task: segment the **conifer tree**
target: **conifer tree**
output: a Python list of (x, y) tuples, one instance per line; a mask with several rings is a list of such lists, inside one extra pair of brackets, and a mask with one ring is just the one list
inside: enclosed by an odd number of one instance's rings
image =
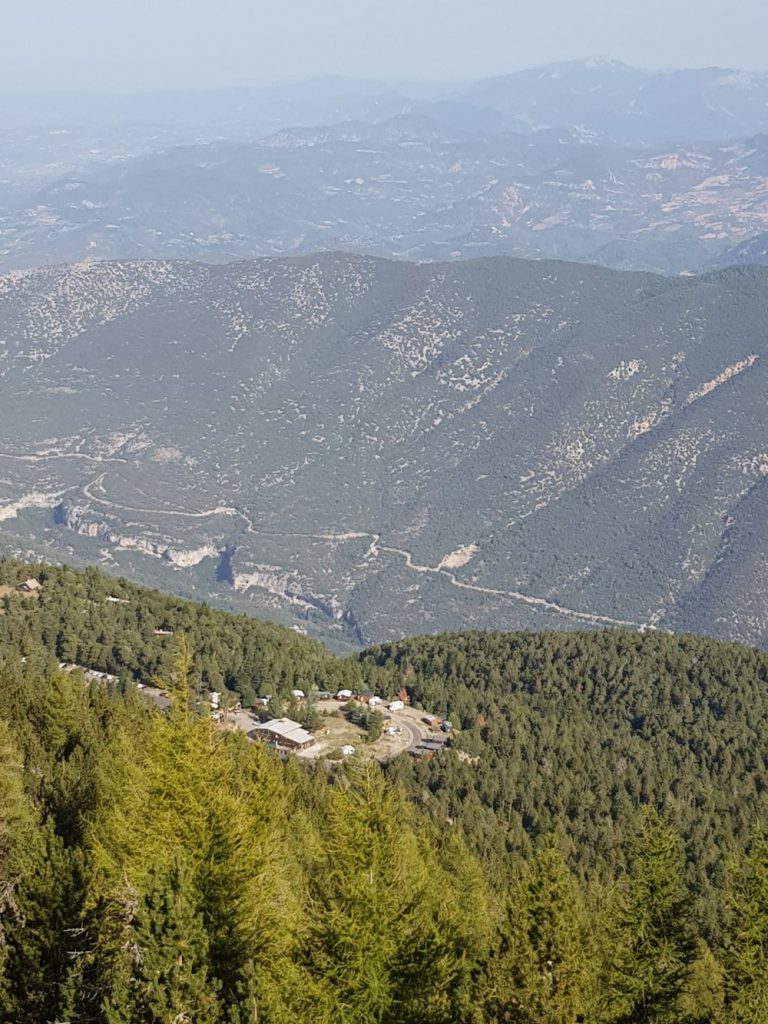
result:
[(196, 907), (194, 890), (189, 873), (178, 859), (169, 870), (151, 870), (147, 890), (139, 901), (131, 928), (131, 940), (125, 952), (126, 969), (104, 1002), (105, 1024), (218, 1024), (220, 1018), (217, 996), (218, 983), (209, 974), (207, 935)]
[(727, 908), (724, 965), (725, 970), (726, 1020), (730, 1024), (761, 1024), (768, 1020), (768, 838), (765, 834), (755, 831), (748, 855), (732, 870), (727, 895)]
[(301, 935), (303, 880), (289, 853), (285, 825), (290, 813), (296, 819), (296, 810), (291, 801), (292, 788), (279, 764), (267, 751), (237, 735), (215, 745), (210, 762), (211, 772), (208, 789), (209, 817), (199, 879), (204, 921), (209, 935), (211, 963), (222, 983), (222, 1000), (233, 1021), (251, 1022), (252, 1007), (273, 1017), (284, 1000), (285, 991), (299, 983), (292, 958)]
[(73, 925), (77, 919), (81, 895), (77, 882), (76, 855), (66, 850), (48, 820), (38, 827), (38, 833), (15, 857), (11, 887), (6, 889), (0, 924), (5, 965), (4, 977), (0, 989), (0, 1019), (9, 1024), (37, 1024), (58, 1019), (68, 974)]
[(20, 854), (29, 841), (33, 841), (36, 822), (34, 811), (24, 792), (22, 779), (23, 765), (20, 753), (13, 741), (10, 731), (6, 723), (0, 720), (0, 1010), (7, 1016), (13, 1003), (9, 990), (12, 984), (12, 973), (17, 966), (12, 959), (12, 947), (14, 931), (20, 924), (20, 913), (18, 889), (20, 878)]
[(309, 884), (314, 918), (302, 960), (311, 983), (315, 985), (314, 1000), (326, 1009), (314, 1019), (342, 1024), (402, 1024), (440, 1020), (440, 993), (448, 968), (448, 947), (438, 925), (435, 903), (442, 888), (438, 871), (431, 875), (415, 834), (407, 826), (408, 813), (397, 790), (387, 790), (377, 765), (367, 762), (352, 769), (349, 789), (334, 789), (329, 793), (325, 832), (325, 860), (314, 870)]
[(609, 928), (605, 973), (601, 983), (604, 1021), (614, 1024), (675, 1024), (685, 1019), (681, 1003), (698, 952), (693, 921), (692, 902), (682, 878), (683, 859), (679, 841), (673, 830), (663, 825), (655, 813), (647, 811), (633, 845), (629, 875), (616, 889)]
[(569, 871), (554, 837), (537, 850), (529, 863), (523, 867), (520, 881), (513, 887), (498, 953), (489, 966), (489, 1004), (498, 1020), (547, 1024), (572, 1024), (583, 1017), (589, 1005), (591, 949), (582, 895), (574, 878)]

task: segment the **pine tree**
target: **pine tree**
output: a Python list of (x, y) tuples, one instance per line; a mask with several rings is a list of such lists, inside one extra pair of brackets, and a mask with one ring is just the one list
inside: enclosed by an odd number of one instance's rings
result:
[(10, 886), (6, 883), (0, 924), (5, 965), (4, 978), (0, 988), (0, 1020), (14, 1024), (33, 1024), (58, 1019), (68, 974), (73, 925), (77, 919), (81, 896), (78, 880), (77, 855), (65, 849), (49, 821), (39, 826), (38, 833), (14, 858), (14, 870)]
[(312, 927), (304, 949), (303, 963), (317, 1004), (325, 1009), (313, 1019), (341, 1024), (403, 1024), (442, 1019), (441, 989), (450, 973), (450, 953), (436, 907), (443, 881), (435, 865), (431, 871), (417, 838), (407, 825), (408, 812), (397, 790), (387, 789), (376, 764), (366, 762), (352, 769), (349, 789), (333, 789), (328, 796), (325, 826), (325, 858), (314, 867), (310, 881)]
[(303, 880), (288, 848), (286, 822), (297, 819), (297, 808), (292, 804), (293, 789), (280, 764), (260, 745), (249, 744), (242, 736), (232, 735), (216, 745), (211, 756), (208, 793), (209, 817), (199, 881), (205, 925), (209, 935), (211, 962), (222, 984), (221, 1000), (232, 1020), (251, 1022), (253, 1008), (274, 1020), (287, 990), (299, 983), (292, 960), (301, 935)]
[(27, 843), (35, 841), (36, 814), (24, 791), (22, 776), (24, 766), (18, 749), (5, 722), (0, 719), (0, 1011), (8, 1017), (13, 1004), (13, 997), (10, 991), (14, 980), (12, 975), (16, 968), (13, 955), (14, 932), (21, 925), (18, 886), (20, 881), (22, 852)]
[(535, 853), (512, 892), (498, 954), (491, 962), (489, 973), (490, 1006), (498, 1020), (557, 1024), (572, 1024), (583, 1017), (589, 1005), (591, 949), (582, 895), (558, 848), (556, 839), (552, 838)]
[(755, 831), (749, 853), (731, 872), (727, 896), (728, 901), (724, 958), (726, 999), (728, 1024), (764, 1024), (768, 1019), (768, 836)]
[(602, 980), (603, 1020), (612, 1024), (676, 1024), (684, 1019), (681, 1003), (698, 951), (693, 922), (692, 901), (682, 879), (683, 864), (679, 841), (673, 830), (664, 826), (653, 812), (646, 812), (633, 846), (630, 874), (617, 889), (609, 928), (605, 975)]
[(139, 902), (131, 929), (131, 941), (124, 955), (129, 962), (104, 1003), (105, 1024), (216, 1024), (220, 1020), (216, 981), (209, 974), (208, 941), (201, 917), (194, 904), (194, 893), (189, 873), (179, 860), (167, 871), (151, 871), (148, 888)]

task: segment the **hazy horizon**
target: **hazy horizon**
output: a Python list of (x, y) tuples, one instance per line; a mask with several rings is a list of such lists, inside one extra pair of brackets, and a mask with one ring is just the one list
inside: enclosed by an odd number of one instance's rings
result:
[(648, 0), (643, 6), (621, 8), (608, 0), (542, 0), (535, 7), (496, 0), (479, 0), (470, 6), (463, 0), (371, 0), (366, 4), (345, 0), (289, 0), (266, 9), (243, 0), (218, 0), (213, 18), (206, 0), (164, 0), (162, 8), (148, 0), (115, 0), (107, 6), (94, 0), (35, 0), (5, 13), (3, 59), (0, 63), (0, 93), (19, 94), (59, 92), (116, 93), (182, 92), (267, 86), (330, 77), (421, 82), (462, 82), (556, 62), (598, 56), (649, 69), (718, 66), (754, 71), (768, 70), (764, 41), (768, 34), (768, 7), (760, 0), (747, 0), (727, 8), (717, 0)]
[(343, 82), (368, 84), (385, 88), (412, 87), (439, 94), (441, 88), (463, 88), (481, 79), (492, 79), (551, 65), (586, 62), (592, 60), (621, 63), (635, 70), (654, 72), (697, 70), (716, 67), (724, 71), (738, 71), (754, 74), (768, 74), (768, 66), (751, 68), (729, 64), (674, 64), (658, 65), (629, 63), (607, 54), (586, 54), (529, 65), (523, 65), (482, 75), (456, 77), (451, 79), (433, 78), (370, 76), (328, 72), (279, 78), (256, 82), (173, 85), (166, 86), (104, 89), (100, 88), (76, 88), (20, 89), (0, 88), (0, 95), (8, 96), (33, 97), (67, 96), (91, 98), (101, 96), (125, 97), (238, 91), (263, 90), (310, 85), (314, 82), (321, 83)]

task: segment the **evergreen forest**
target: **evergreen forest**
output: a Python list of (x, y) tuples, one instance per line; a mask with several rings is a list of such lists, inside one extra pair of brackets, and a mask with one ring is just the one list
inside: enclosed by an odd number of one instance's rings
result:
[[(587, 1024), (764, 1024), (768, 1019), (768, 742), (768, 654), (697, 637), (623, 631), (501, 634), (477, 632), (410, 639), (341, 660), (297, 633), (172, 598), (96, 572), (4, 562), (0, 571), (0, 1020), (9, 1024)], [(385, 765), (360, 757), (337, 763), (284, 757), (211, 719), (199, 697), (212, 688), (247, 705), (263, 694), (287, 701), (292, 689), (405, 692), (413, 705), (452, 721), (451, 744), (429, 760), (401, 755)], [(171, 702), (166, 714), (160, 713), (136, 684), (161, 685)], [(59, 669), (63, 662), (110, 674), (106, 681)], [(16, 587), (30, 577), (40, 589), (24, 595)]]

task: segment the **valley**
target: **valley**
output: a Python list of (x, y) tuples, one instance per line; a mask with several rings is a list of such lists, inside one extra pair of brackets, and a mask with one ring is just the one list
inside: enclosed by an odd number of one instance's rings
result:
[[(768, 1008), (768, 72), (757, 70), (768, 34), (766, 5), (484, 4), (281, 4), (34, 5), (8, 11), (0, 99), (0, 1021), (24, 1024), (766, 1024)], [(570, 55), (604, 49), (637, 62)]]
[[(340, 649), (404, 635), (484, 625), (496, 628), (572, 628), (595, 625), (690, 630), (764, 643), (768, 611), (757, 585), (766, 542), (759, 515), (768, 467), (763, 426), (766, 272), (744, 267), (678, 280), (563, 263), (494, 259), (418, 266), (343, 253), (212, 266), (186, 262), (126, 261), (42, 269), (0, 276), (0, 398), (4, 444), (0, 456), (0, 508), (5, 552), (100, 564), (107, 570), (226, 607), (298, 625)], [(709, 595), (715, 583), (734, 592), (734, 605), (715, 607)]]

